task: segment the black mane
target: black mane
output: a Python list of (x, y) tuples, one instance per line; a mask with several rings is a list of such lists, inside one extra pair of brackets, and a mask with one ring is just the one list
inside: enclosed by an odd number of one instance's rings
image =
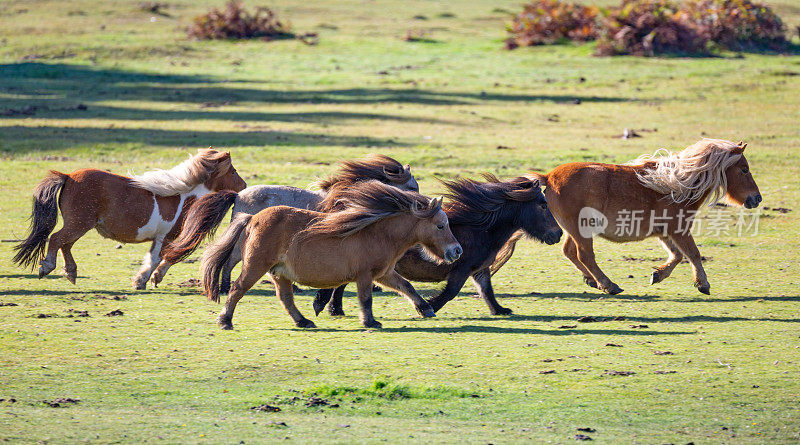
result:
[(517, 177), (503, 182), (493, 174), (486, 173), (482, 175), (487, 181), (483, 182), (469, 179), (461, 179), (450, 181), (441, 180), (449, 192), (444, 195), (450, 199), (444, 208), (452, 225), (465, 225), (487, 227), (494, 225), (499, 218), (506, 212), (517, 210), (505, 205), (508, 201), (525, 202), (535, 201), (543, 196), (537, 182), (525, 177)]

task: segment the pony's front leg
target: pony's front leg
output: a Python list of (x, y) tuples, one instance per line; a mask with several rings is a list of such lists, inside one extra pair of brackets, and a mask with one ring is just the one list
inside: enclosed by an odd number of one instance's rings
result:
[(491, 282), (491, 273), (488, 267), (477, 272), (472, 275), (472, 279), (480, 295), (486, 303), (489, 308), (492, 315), (508, 315), (512, 314), (512, 310), (501, 306), (497, 301), (494, 294)]
[[(435, 317), (435, 310), (430, 303), (424, 300), (417, 292), (412, 285), (395, 271), (392, 269), (388, 273), (375, 280), (380, 284), (390, 288), (396, 291), (408, 299), (422, 317)], [(361, 285), (359, 282), (359, 295), (361, 295)], [(370, 284), (370, 300), (372, 290)]]
[(160, 257), (160, 253), (163, 242), (163, 237), (161, 238), (157, 238), (152, 242), (150, 250), (144, 255), (142, 264), (136, 277), (134, 278), (133, 283), (134, 289), (139, 290), (143, 290), (146, 288), (146, 284), (155, 268), (159, 265), (161, 259)]
[(460, 269), (453, 269), (447, 277), (447, 282), (443, 290), (435, 297), (428, 300), (428, 302), (434, 311), (438, 312), (444, 305), (457, 296), (470, 274), (470, 270)]
[(683, 235), (679, 234), (673, 234), (671, 239), (679, 250), (687, 257), (693, 268), (694, 282), (695, 287), (703, 294), (710, 295), (710, 285), (703, 267), (700, 253), (693, 238), (690, 234)]
[(668, 257), (664, 264), (655, 268), (656, 269), (651, 276), (651, 285), (658, 283), (669, 277), (676, 266), (681, 262), (683, 255), (674, 243), (668, 237), (662, 237), (658, 239), (661, 242), (662, 246), (668, 253)]
[(562, 248), (562, 252), (565, 257), (570, 260), (583, 276), (584, 282), (590, 287), (598, 289), (597, 283), (588, 270), (578, 258), (578, 249), (577, 244), (573, 238), (569, 235), (567, 235)]
[(296, 326), (302, 328), (316, 328), (316, 325), (312, 321), (305, 318), (297, 308), (294, 302), (292, 282), (288, 278), (271, 275), (272, 280), (279, 298), (283, 306), (293, 320)]
[(363, 326), (367, 328), (381, 328), (383, 325), (374, 318), (372, 310), (372, 289), (373, 285), (372, 276), (362, 276), (357, 281), (357, 291), (360, 309), (360, 319)]
[(623, 290), (619, 286), (611, 281), (603, 272), (596, 263), (595, 256), (593, 249), (593, 239), (581, 237), (574, 238), (577, 246), (577, 253), (579, 261), (583, 264), (590, 273), (598, 285), (599, 289), (611, 295), (620, 294)]

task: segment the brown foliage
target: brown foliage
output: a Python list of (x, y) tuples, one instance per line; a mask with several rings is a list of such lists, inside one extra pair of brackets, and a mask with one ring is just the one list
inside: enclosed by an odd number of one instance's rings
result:
[(598, 8), (556, 0), (536, 0), (524, 6), (523, 12), (516, 16), (507, 29), (511, 36), (506, 41), (506, 49), (512, 49), (522, 46), (529, 46), (555, 43), (563, 39), (575, 41), (585, 41), (594, 40), (597, 36), (596, 18), (598, 14)]
[(275, 12), (267, 7), (257, 7), (252, 14), (245, 9), (242, 3), (235, 0), (230, 0), (223, 9), (213, 8), (206, 13), (194, 18), (191, 25), (186, 29), (189, 37), (199, 39), (244, 39), (259, 38), (263, 40), (270, 40), (295, 37), (291, 32), (290, 23), (279, 20)]

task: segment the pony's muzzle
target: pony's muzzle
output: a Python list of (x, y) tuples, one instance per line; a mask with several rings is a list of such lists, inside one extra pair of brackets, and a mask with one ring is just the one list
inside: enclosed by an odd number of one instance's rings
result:
[(559, 228), (548, 232), (545, 236), (543, 241), (548, 245), (552, 245), (558, 243), (563, 235), (563, 231)]
[(456, 244), (448, 247), (445, 251), (444, 258), (447, 263), (452, 263), (459, 259), (462, 254), (463, 254), (463, 250), (460, 244)]
[(746, 199), (744, 203), (744, 207), (749, 209), (756, 208), (762, 201), (762, 197), (759, 192), (758, 194), (748, 196)]

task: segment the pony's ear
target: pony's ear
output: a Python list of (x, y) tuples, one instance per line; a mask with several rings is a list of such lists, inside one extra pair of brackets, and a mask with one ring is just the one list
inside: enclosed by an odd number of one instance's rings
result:
[(747, 143), (740, 141), (737, 145), (737, 147), (732, 150), (735, 153), (739, 154), (743, 153), (747, 145)]
[(408, 172), (412, 171), (411, 170), (410, 164), (406, 164), (404, 167), (404, 170)]
[(437, 209), (441, 207), (443, 200), (443, 196), (438, 196), (440, 197), (433, 198), (429, 203), (429, 208), (433, 209)]

